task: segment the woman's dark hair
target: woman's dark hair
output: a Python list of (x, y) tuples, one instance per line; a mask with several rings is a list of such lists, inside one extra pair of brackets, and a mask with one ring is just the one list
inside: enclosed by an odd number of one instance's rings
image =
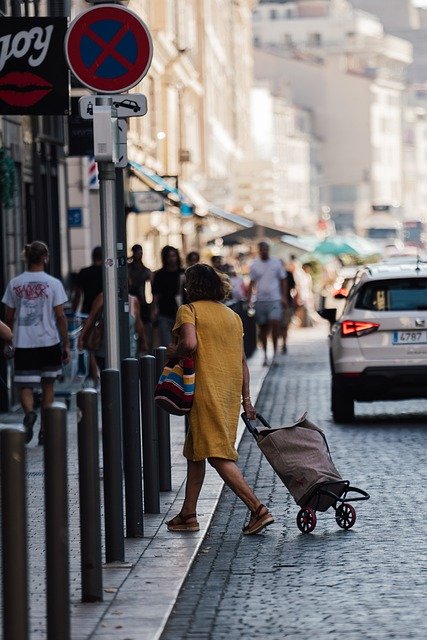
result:
[(161, 253), (161, 257), (162, 265), (164, 268), (167, 264), (167, 259), (168, 255), (170, 252), (174, 252), (176, 254), (177, 258), (177, 265), (180, 270), (181, 268), (181, 258), (178, 249), (172, 246), (168, 245), (167, 245), (162, 248)]
[(40, 264), (44, 258), (49, 256), (49, 251), (47, 245), (43, 242), (39, 241), (35, 241), (30, 244), (25, 244), (23, 254), (28, 266), (38, 264)]
[(194, 302), (200, 300), (208, 300), (223, 301), (229, 297), (231, 290), (230, 282), (228, 276), (215, 270), (214, 268), (204, 263), (198, 263), (187, 268), (185, 272), (186, 278), (186, 289), (187, 297), (190, 302)]

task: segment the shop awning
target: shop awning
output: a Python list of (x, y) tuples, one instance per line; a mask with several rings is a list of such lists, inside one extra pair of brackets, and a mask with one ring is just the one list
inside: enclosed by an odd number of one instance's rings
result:
[(222, 209), (214, 205), (209, 205), (208, 210), (211, 214), (229, 221), (240, 226), (248, 229), (254, 227), (254, 222), (251, 220), (228, 211)]
[[(254, 242), (266, 239), (274, 240), (278, 242), (283, 235), (283, 230), (277, 229), (267, 226), (258, 224), (251, 221), (252, 223), (250, 227), (247, 226), (244, 228), (222, 236), (223, 244), (230, 246), (241, 244), (246, 244), (249, 242)], [(213, 239), (209, 244), (215, 242)]]
[(166, 179), (147, 167), (131, 160), (129, 161), (130, 169), (135, 172), (138, 177), (142, 179), (147, 186), (154, 191), (161, 193), (168, 198), (181, 207), (181, 212), (185, 215), (190, 215), (194, 212), (198, 215), (202, 216), (210, 214), (233, 223), (244, 228), (250, 228), (254, 226), (254, 222), (252, 220), (223, 209), (209, 202), (191, 185), (185, 182), (182, 183), (182, 189), (173, 186)]
[(166, 179), (147, 167), (134, 161), (130, 160), (129, 163), (131, 169), (137, 172), (138, 177), (142, 178), (145, 183), (154, 191), (161, 192), (166, 196), (170, 198), (173, 202), (178, 203), (183, 202), (188, 204), (188, 200), (180, 190), (169, 183)]

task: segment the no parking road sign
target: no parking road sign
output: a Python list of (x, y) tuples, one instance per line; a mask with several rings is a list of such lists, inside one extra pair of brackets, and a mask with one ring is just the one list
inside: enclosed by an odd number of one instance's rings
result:
[(71, 23), (65, 39), (65, 52), (70, 69), (84, 86), (101, 93), (120, 93), (133, 87), (147, 74), (152, 58), (152, 40), (147, 26), (135, 13), (119, 5), (103, 4), (94, 7), (78, 15)]

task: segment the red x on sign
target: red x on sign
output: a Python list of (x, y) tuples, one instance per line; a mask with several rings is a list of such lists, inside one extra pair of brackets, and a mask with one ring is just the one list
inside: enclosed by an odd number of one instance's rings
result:
[(119, 5), (99, 5), (84, 12), (75, 18), (68, 29), (65, 41), (65, 51), (69, 67), (82, 84), (89, 88), (102, 93), (120, 93), (136, 85), (147, 74), (152, 58), (152, 40), (147, 26), (135, 13)]

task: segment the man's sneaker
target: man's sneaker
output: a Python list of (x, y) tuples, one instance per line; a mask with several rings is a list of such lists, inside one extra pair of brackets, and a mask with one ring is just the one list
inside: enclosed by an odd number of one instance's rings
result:
[(37, 419), (37, 413), (34, 411), (29, 411), (25, 416), (23, 420), (23, 426), (24, 426), (26, 430), (26, 434), (25, 443), (27, 444), (32, 440), (33, 436), (33, 427)]

